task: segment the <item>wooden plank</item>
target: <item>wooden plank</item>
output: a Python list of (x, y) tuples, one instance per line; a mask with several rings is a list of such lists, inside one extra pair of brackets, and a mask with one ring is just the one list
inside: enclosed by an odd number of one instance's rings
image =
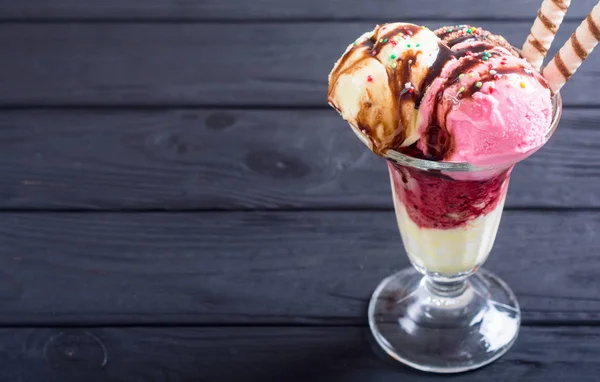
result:
[[(246, 23), (242, 24), (146, 23), (53, 23), (0, 24), (0, 50), (4, 53), (0, 74), (0, 106), (63, 105), (198, 105), (326, 107), (327, 75), (349, 41), (373, 27), (373, 23)], [(566, 105), (600, 105), (600, 99), (595, 96), (600, 75), (596, 69), (600, 64), (600, 54), (593, 54), (563, 90)], [(487, 22), (481, 25), (504, 35), (508, 40), (520, 45), (529, 31), (530, 22)], [(565, 41), (577, 23), (569, 22), (559, 31), (557, 41)], [(439, 27), (443, 22), (424, 22), (430, 27)]]
[[(510, 0), (499, 2), (464, 0), (443, 1), (433, 0), (422, 0), (417, 3), (410, 0), (398, 0), (392, 3), (385, 0), (374, 0), (367, 2), (356, 0), (329, 0), (324, 2), (317, 0), (293, 1), (269, 0), (244, 1), (236, 0), (191, 0), (175, 2), (168, 0), (97, 0), (93, 1), (61, 0), (21, 0), (17, 2), (10, 0), (0, 0), (0, 15), (2, 19), (15, 20), (42, 19), (46, 20), (61, 19), (111, 19), (120, 20), (124, 19), (199, 20), (246, 20), (250, 19), (273, 20), (343, 20), (397, 18), (404, 20), (458, 18), (466, 20), (473, 19), (492, 19), (515, 18), (532, 21), (542, 0)], [(576, 0), (572, 4), (567, 17), (580, 20), (594, 7), (595, 0)]]
[[(395, 382), (400, 380), (439, 381), (439, 375), (421, 373), (400, 365), (374, 349), (367, 328), (342, 327), (322, 328), (196, 328), (136, 328), (28, 329), (0, 329), (0, 339), (5, 355), (1, 361), (0, 378), (7, 381), (37, 382), (126, 381), (165, 381), (176, 382), (199, 381), (291, 381)], [(503, 358), (478, 371), (453, 376), (452, 380), (465, 382), (518, 380), (536, 382), (547, 382), (573, 380), (584, 382), (596, 381), (600, 368), (600, 327), (523, 327), (515, 346)]]
[[(369, 152), (333, 110), (271, 110), (251, 111), (230, 109), (208, 110), (183, 109), (179, 110), (80, 110), (28, 110), (6, 111), (0, 114), (0, 150), (3, 154), (0, 164), (0, 209), (125, 209), (129, 210), (152, 209), (188, 210), (207, 209), (268, 209), (365, 208), (392, 209), (387, 169), (382, 160)], [(507, 207), (600, 207), (600, 172), (595, 164), (600, 162), (600, 152), (595, 142), (600, 142), (600, 110), (566, 109), (561, 126), (546, 147), (516, 167), (509, 192)]]
[[(379, 282), (395, 270), (409, 266), (402, 247), (392, 211), (384, 212), (194, 213), (3, 213), (0, 222), (0, 325), (99, 324), (216, 324), (264, 323), (365, 324), (367, 300)], [(597, 297), (600, 241), (600, 215), (595, 212), (506, 212), (496, 247), (486, 267), (505, 279), (519, 297), (526, 322), (599, 322), (600, 302)]]

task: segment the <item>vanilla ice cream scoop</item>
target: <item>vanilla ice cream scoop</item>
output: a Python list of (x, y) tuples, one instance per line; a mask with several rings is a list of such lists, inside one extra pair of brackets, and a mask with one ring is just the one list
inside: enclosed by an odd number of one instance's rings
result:
[(419, 139), (416, 104), (420, 98), (429, 69), (436, 61), (440, 51), (439, 38), (429, 29), (409, 23), (393, 23), (378, 26), (372, 31), (364, 34), (348, 47), (345, 53), (335, 65), (329, 77), (328, 101), (352, 127), (354, 132), (376, 153), (382, 155), (388, 150), (411, 145)]

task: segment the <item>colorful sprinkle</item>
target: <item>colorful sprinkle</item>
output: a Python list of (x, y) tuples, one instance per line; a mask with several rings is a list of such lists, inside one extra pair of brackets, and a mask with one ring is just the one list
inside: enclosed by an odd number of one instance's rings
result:
[(411, 44), (407, 44), (407, 48), (411, 48)]
[(407, 89), (409, 89), (413, 86), (412, 85), (410, 82), (406, 82), (408, 83), (405, 83), (404, 87)]
[(396, 54), (392, 54), (390, 57), (391, 60), (392, 58), (392, 60), (397, 58)]
[(506, 65), (506, 63), (507, 62), (503, 61), (499, 64), (504, 65)]
[(489, 73), (491, 73), (489, 74), (493, 76), (497, 74), (497, 71), (495, 70), (490, 70)]
[(470, 78), (474, 78), (474, 72), (473, 74), (472, 72), (468, 74), (469, 79)]
[(483, 61), (488, 61), (489, 59), (489, 57), (485, 56), (483, 57), (482, 58)]
[(398, 67), (397, 66), (397, 64), (395, 61), (391, 63), (391, 67), (394, 68)]
[(391, 40), (390, 42), (394, 48), (397, 44), (397, 41), (395, 40)]
[(379, 41), (380, 43), (384, 43), (382, 42), (384, 41), (382, 37)]
[(367, 81), (369, 82), (373, 82), (373, 77), (370, 75), (367, 76)]
[(465, 87), (464, 86), (459, 89), (459, 93), (463, 93), (465, 91)]
[(481, 83), (483, 82), (478, 82), (474, 85), (478, 88), (481, 88), (483, 84)]
[(494, 93), (495, 89), (494, 87), (490, 86), (489, 89), (489, 93), (492, 94)]
[(413, 60), (411, 59), (409, 59), (408, 62), (409, 65), (412, 65), (413, 64)]
[(448, 28), (446, 31), (446, 33), (451, 33), (453, 30), (454, 29)]
[(520, 82), (520, 87), (522, 88), (526, 88), (526, 84), (524, 82)]
[(465, 75), (464, 73), (461, 73), (458, 77), (459, 80), (463, 79)]
[(384, 41), (382, 42), (387, 43), (389, 40), (390, 39), (386, 38), (382, 40)]

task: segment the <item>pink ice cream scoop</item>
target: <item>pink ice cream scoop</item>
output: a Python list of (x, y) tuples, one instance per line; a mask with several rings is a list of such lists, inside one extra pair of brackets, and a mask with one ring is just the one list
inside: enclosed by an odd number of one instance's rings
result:
[(476, 165), (509, 164), (523, 159), (543, 145), (552, 116), (551, 94), (544, 79), (527, 61), (523, 59), (502, 39), (479, 29), (460, 26), (440, 29), (436, 32), (444, 42), (450, 59), (424, 92), (419, 109), (418, 131), (421, 137), (416, 145), (427, 159), (450, 162), (466, 162)]

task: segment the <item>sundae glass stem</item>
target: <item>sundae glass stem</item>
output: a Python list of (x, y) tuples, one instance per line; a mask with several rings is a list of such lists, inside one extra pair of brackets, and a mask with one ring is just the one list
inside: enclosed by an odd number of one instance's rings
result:
[(441, 298), (454, 298), (463, 294), (468, 286), (467, 276), (459, 276), (455, 278), (442, 278), (434, 276), (430, 274), (426, 274), (425, 279), (425, 284), (430, 293)]

